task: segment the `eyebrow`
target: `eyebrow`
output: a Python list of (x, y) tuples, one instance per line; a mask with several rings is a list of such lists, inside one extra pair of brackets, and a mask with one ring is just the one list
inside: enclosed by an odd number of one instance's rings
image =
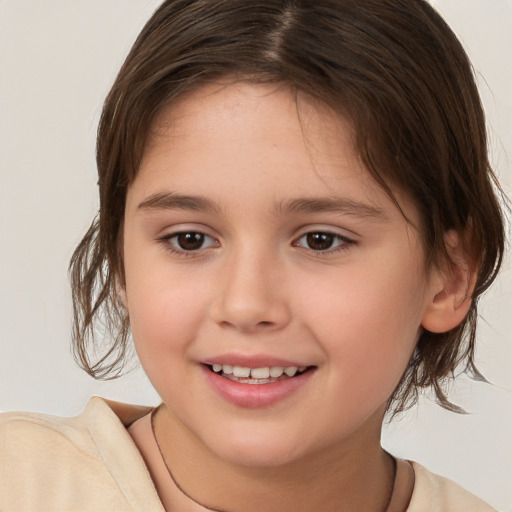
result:
[(200, 196), (195, 196), (179, 194), (171, 192), (160, 192), (151, 195), (140, 203), (137, 208), (139, 210), (145, 210), (149, 211), (154, 210), (175, 210), (198, 211), (214, 212), (219, 213), (220, 209), (218, 205), (210, 199)]
[(305, 213), (330, 212), (356, 216), (362, 218), (370, 218), (383, 221), (387, 220), (388, 218), (383, 209), (371, 204), (353, 200), (349, 198), (335, 196), (325, 197), (326, 198), (307, 197), (295, 199), (275, 205), (277, 214), (292, 213)]
[[(330, 212), (356, 216), (362, 218), (370, 218), (382, 221), (387, 220), (387, 216), (383, 210), (377, 206), (343, 197), (332, 196), (328, 197), (303, 197), (280, 202), (274, 205), (274, 213), (278, 216), (294, 213), (313, 213)], [(202, 196), (178, 194), (173, 192), (160, 192), (151, 195), (140, 203), (137, 209), (149, 211), (156, 210), (180, 210), (213, 213), (220, 213), (221, 209), (219, 205), (210, 199)]]

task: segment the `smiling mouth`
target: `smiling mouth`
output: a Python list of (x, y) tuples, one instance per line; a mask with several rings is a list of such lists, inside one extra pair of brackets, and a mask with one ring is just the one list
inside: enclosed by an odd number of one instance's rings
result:
[(233, 381), (248, 384), (266, 384), (290, 379), (298, 376), (314, 368), (309, 366), (298, 367), (294, 366), (288, 367), (266, 367), (252, 368), (229, 365), (213, 364), (208, 366), (210, 370), (220, 376)]

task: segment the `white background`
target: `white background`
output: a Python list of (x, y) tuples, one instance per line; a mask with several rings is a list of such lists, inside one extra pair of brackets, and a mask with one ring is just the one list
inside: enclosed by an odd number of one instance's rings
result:
[[(69, 346), (71, 317), (67, 267), (69, 257), (97, 210), (94, 138), (102, 102), (135, 36), (159, 2), (155, 0), (0, 0), (0, 410), (32, 410), (71, 416), (81, 411), (92, 394), (129, 402), (155, 404), (158, 398), (139, 369), (114, 382), (97, 382), (78, 369), (71, 358)], [(448, 412), (425, 400), (403, 419), (385, 428), (384, 444), (392, 453), (416, 460), (474, 491), (501, 511), (512, 512), (512, 349), (511, 337), (512, 297), (511, 261), (509, 256), (501, 279), (483, 301), (478, 364), (493, 385), (475, 383), (463, 378), (454, 389), (454, 398), (472, 413), (463, 417)], [(512, 0), (438, 0), (433, 2), (463, 41), (475, 67), (488, 118), (493, 163), (509, 196), (512, 188)]]

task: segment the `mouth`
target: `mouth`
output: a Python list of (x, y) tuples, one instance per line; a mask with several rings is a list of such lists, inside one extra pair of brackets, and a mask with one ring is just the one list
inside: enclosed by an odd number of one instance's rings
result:
[(206, 365), (209, 370), (214, 373), (229, 380), (245, 384), (268, 384), (285, 380), (289, 380), (299, 376), (313, 369), (313, 366), (290, 366), (286, 367), (282, 366), (274, 366), (253, 368), (224, 364), (215, 363), (210, 365)]
[(224, 355), (219, 358), (203, 362), (201, 366), (211, 388), (226, 401), (238, 407), (253, 409), (264, 408), (284, 402), (298, 393), (300, 389), (308, 388), (318, 367), (313, 365), (300, 367), (298, 363), (264, 356), (242, 357), (236, 355), (230, 356)]

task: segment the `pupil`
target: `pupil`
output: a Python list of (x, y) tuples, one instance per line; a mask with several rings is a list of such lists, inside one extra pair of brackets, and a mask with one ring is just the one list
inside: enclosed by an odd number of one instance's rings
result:
[(334, 235), (327, 233), (311, 233), (307, 235), (307, 241), (308, 245), (311, 249), (320, 250), (325, 250), (330, 248), (333, 243)]
[(204, 234), (195, 232), (189, 233), (182, 233), (178, 235), (177, 240), (180, 247), (184, 250), (195, 250), (200, 249), (204, 241)]

